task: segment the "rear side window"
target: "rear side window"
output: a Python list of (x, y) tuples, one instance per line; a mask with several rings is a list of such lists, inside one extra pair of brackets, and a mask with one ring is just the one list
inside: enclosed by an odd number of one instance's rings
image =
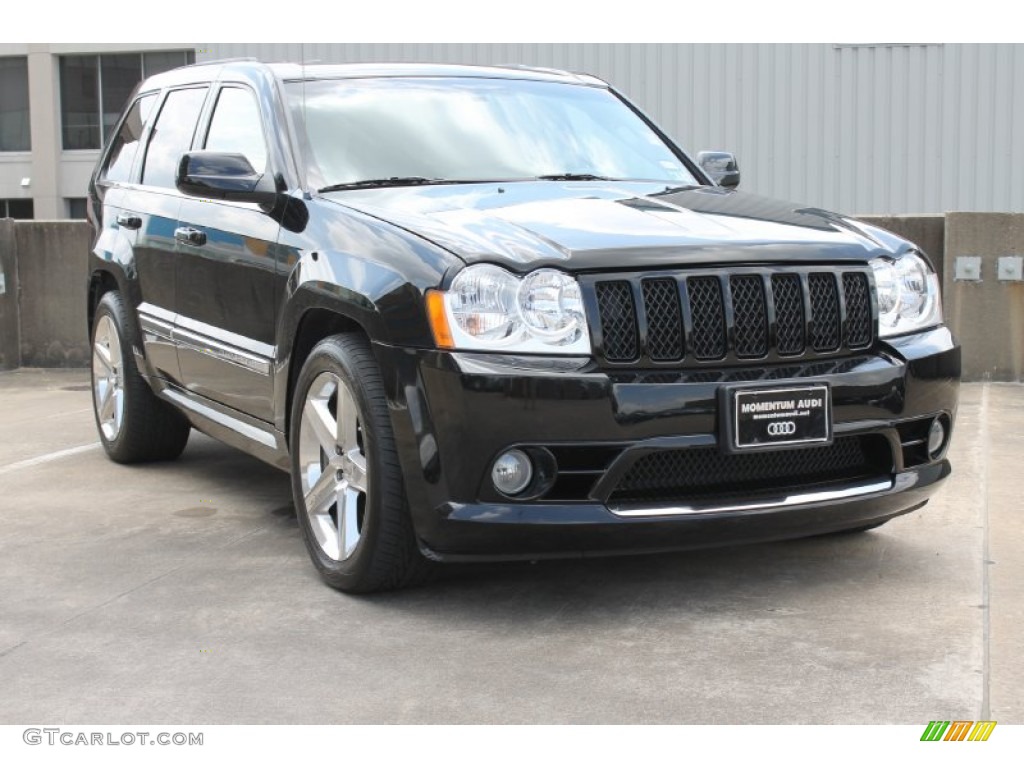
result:
[(208, 88), (191, 88), (169, 93), (159, 114), (147, 148), (142, 178), (142, 184), (173, 189), (175, 173), (182, 154), (189, 150), (201, 110)]
[(260, 173), (265, 169), (267, 161), (267, 153), (260, 112), (254, 96), (249, 90), (239, 88), (229, 87), (221, 90), (219, 94), (206, 139), (205, 149), (212, 151), (238, 153), (245, 155), (254, 169)]
[(123, 182), (129, 180), (133, 164), (138, 151), (144, 127), (156, 100), (156, 94), (149, 94), (138, 99), (131, 108), (112, 144), (101, 178), (111, 182)]

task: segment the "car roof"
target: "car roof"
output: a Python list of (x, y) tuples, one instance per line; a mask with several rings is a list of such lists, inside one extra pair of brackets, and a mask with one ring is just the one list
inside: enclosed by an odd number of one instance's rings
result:
[(263, 79), (268, 75), (284, 81), (402, 77), (494, 78), (540, 81), (606, 87), (607, 83), (594, 76), (552, 69), (514, 65), (486, 66), (450, 64), (403, 63), (313, 64), (287, 63), (262, 63), (252, 58), (198, 63), (178, 68), (148, 78), (139, 90), (151, 90), (210, 81), (232, 76), (247, 79)]

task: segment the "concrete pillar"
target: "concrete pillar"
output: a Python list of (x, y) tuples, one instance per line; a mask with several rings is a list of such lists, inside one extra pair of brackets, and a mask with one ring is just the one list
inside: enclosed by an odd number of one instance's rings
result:
[(86, 280), (91, 237), (91, 230), (86, 222), (23, 221), (16, 224), (14, 232), (18, 257), (20, 331), (20, 364), (27, 367), (84, 367), (90, 362), (86, 305), (87, 301)]
[(20, 318), (19, 313), (17, 255), (15, 231), (15, 221), (8, 219), (0, 219), (0, 371), (20, 367)]
[[(1001, 282), (996, 275), (999, 256), (1024, 256), (1024, 214), (996, 213), (947, 213), (946, 218), (944, 280), (944, 305), (947, 323), (962, 344), (963, 356), (963, 379), (970, 380), (1024, 381), (1024, 282)], [(981, 258), (981, 282), (955, 281), (956, 259), (961, 256), (976, 256)]]
[(58, 189), (58, 167), (61, 145), (59, 130), (60, 113), (57, 58), (51, 53), (51, 46), (47, 44), (30, 44), (27, 58), (30, 111), (30, 126), (32, 149), (31, 193), (34, 200), (34, 218), (39, 219), (54, 219), (64, 217), (63, 204)]

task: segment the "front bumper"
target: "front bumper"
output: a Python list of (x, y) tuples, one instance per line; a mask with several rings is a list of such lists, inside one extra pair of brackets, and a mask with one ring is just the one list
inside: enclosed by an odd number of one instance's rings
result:
[[(946, 328), (939, 328), (878, 344), (873, 352), (823, 363), (719, 369), (688, 376), (686, 371), (602, 371), (586, 360), (544, 359), (375, 347), (388, 376), (389, 402), (414, 526), (424, 553), (441, 560), (529, 559), (624, 552), (659, 551), (792, 538), (875, 524), (920, 507), (951, 470), (942, 455), (931, 459), (908, 445), (911, 428), (944, 413), (950, 426), (955, 422), (961, 351)], [(864, 438), (888, 443), (891, 461), (875, 476), (832, 482), (819, 477), (813, 486), (732, 494), (727, 498), (623, 501), (615, 497), (616, 485), (639, 458), (656, 451), (693, 449), (714, 450), (719, 440), (719, 389), (729, 383), (807, 384), (813, 381), (830, 384), (835, 437)], [(500, 453), (514, 446), (538, 447), (558, 458), (559, 479), (552, 493), (525, 501), (504, 500), (489, 484), (490, 465)]]

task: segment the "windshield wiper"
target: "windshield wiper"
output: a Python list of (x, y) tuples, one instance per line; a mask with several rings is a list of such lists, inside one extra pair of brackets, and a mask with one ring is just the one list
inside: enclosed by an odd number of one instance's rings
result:
[(534, 179), (549, 181), (620, 181), (620, 179), (587, 173), (564, 173), (560, 174), (555, 174), (539, 175)]
[(413, 186), (426, 184), (453, 183), (449, 180), (417, 176), (395, 177), (362, 180), (329, 185), (318, 189), (318, 193), (323, 193), (342, 190), (385, 187)]

